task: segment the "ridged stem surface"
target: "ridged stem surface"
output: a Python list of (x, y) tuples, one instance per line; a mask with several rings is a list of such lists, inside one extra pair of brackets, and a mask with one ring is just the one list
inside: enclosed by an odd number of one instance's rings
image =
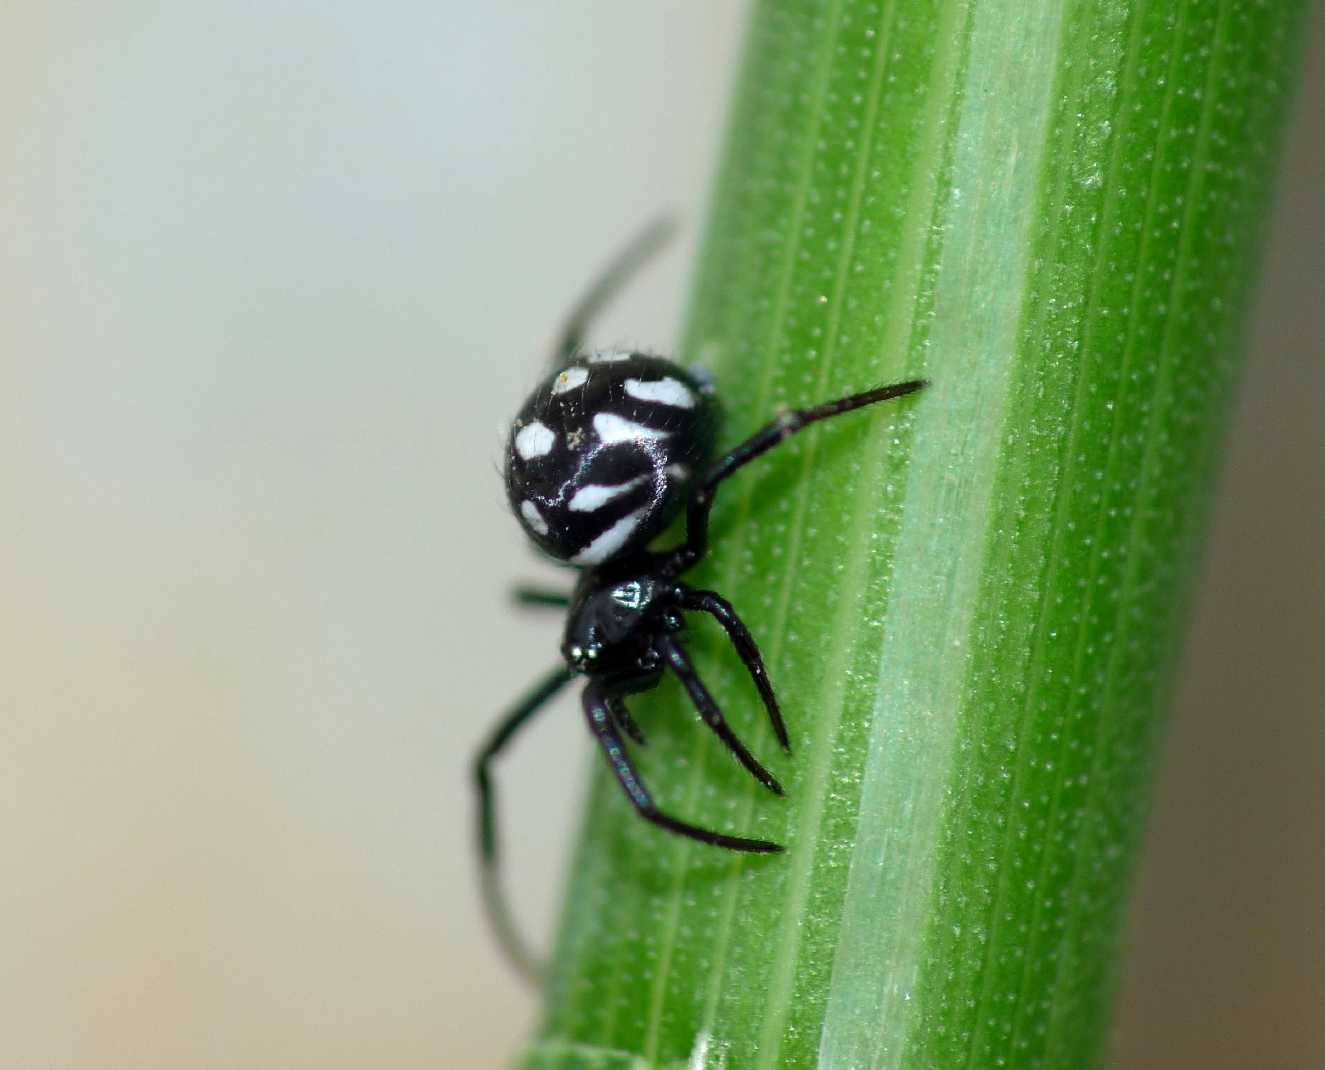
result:
[(1090, 1067), (1103, 1056), (1122, 916), (1157, 736), (1240, 352), (1244, 314), (1306, 8), (1294, 0), (782, 0), (756, 6), (681, 356), (711, 368), (727, 408), (726, 441), (733, 444), (776, 411), (923, 374), (934, 382), (925, 393), (807, 431), (732, 480), (718, 498), (712, 554), (692, 578), (727, 595), (758, 637), (791, 727), (794, 757), (781, 756), (737, 659), (713, 626), (698, 620), (688, 638), (698, 667), (738, 730), (789, 789), (780, 801), (749, 779), (700, 725), (674, 682), (632, 702), (650, 743), (637, 751), (645, 778), (672, 814), (787, 844), (783, 856), (744, 857), (668, 836), (638, 820), (604, 769), (597, 774), (570, 878), (542, 1028), (526, 1067)]

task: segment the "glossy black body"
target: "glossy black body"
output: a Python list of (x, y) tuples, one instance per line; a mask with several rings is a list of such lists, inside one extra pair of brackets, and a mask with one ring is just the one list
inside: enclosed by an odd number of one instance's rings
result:
[[(734, 733), (691, 662), (681, 638), (686, 613), (706, 613), (722, 627), (751, 678), (780, 745), (790, 753), (789, 735), (755, 640), (730, 604), (715, 592), (691, 588), (681, 578), (707, 551), (709, 519), (717, 487), (737, 470), (812, 423), (919, 390), (925, 382), (912, 380), (870, 390), (806, 409), (782, 411), (756, 433), (713, 460), (718, 410), (706, 381), (663, 358), (624, 350), (580, 351), (584, 324), (614, 287), (658, 242), (659, 234), (647, 231), (594, 285), (569, 320), (551, 373), (534, 389), (513, 424), (507, 447), (506, 484), (511, 507), (532, 540), (551, 557), (583, 569), (570, 596), (533, 589), (516, 593), (524, 603), (567, 608), (561, 665), (549, 672), (497, 726), (476, 759), (474, 770), (479, 799), (478, 826), (488, 909), (502, 945), (521, 968), (533, 975), (537, 967), (517, 935), (496, 881), (497, 840), (490, 764), (528, 720), (577, 675), (585, 680), (581, 702), (587, 725), (624, 792), (640, 817), (665, 830), (710, 845), (751, 853), (775, 853), (782, 847), (770, 841), (720, 833), (675, 818), (660, 809), (635, 768), (625, 739), (644, 746), (646, 737), (626, 707), (626, 696), (655, 688), (666, 671), (678, 678), (701, 721), (750, 775), (775, 795), (783, 794), (781, 785)], [(685, 536), (677, 546), (652, 549), (648, 546), (684, 508)]]

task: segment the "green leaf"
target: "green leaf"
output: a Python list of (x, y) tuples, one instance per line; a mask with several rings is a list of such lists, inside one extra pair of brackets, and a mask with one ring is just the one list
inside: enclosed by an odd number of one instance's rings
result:
[(794, 756), (781, 755), (734, 653), (704, 621), (690, 635), (697, 664), (735, 726), (789, 789), (777, 800), (748, 778), (695, 720), (674, 681), (632, 702), (650, 743), (637, 751), (644, 776), (668, 811), (718, 829), (785, 842), (784, 856), (740, 856), (665, 835), (638, 820), (605, 770), (597, 774), (571, 876), (541, 1035), (526, 1057), (527, 1067), (1091, 1066), (1102, 1058), (1121, 917), (1162, 707), (1197, 555), (1215, 452), (1236, 378), (1242, 320), (1305, 9), (1293, 0), (894, 0), (822, 3), (761, 3), (754, 18), (683, 350), (716, 372), (733, 444), (784, 405), (799, 406), (922, 373), (934, 382), (924, 393), (824, 424), (791, 440), (723, 486), (716, 511), (714, 552), (692, 579), (727, 594), (759, 639), (792, 729)]

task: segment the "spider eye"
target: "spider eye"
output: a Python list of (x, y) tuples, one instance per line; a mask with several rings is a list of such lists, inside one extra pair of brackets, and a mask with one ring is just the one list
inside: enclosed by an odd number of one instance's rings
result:
[(576, 670), (583, 672), (588, 670), (600, 654), (599, 644), (592, 643), (586, 646), (575, 644), (565, 648), (564, 652), (567, 659)]

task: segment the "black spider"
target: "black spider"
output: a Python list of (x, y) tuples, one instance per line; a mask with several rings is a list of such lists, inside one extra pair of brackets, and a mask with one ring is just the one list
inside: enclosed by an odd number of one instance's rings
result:
[[(877, 388), (803, 410), (788, 410), (714, 462), (712, 458), (718, 420), (717, 405), (706, 379), (663, 358), (625, 350), (582, 351), (581, 341), (589, 320), (616, 288), (663, 240), (666, 228), (655, 224), (618, 257), (575, 308), (557, 348), (554, 370), (535, 388), (512, 425), (506, 459), (506, 488), (513, 510), (532, 540), (550, 556), (583, 570), (570, 597), (538, 590), (516, 592), (522, 602), (568, 607), (562, 664), (548, 674), (501, 722), (477, 756), (474, 769), (479, 798), (479, 834), (487, 903), (500, 941), (516, 963), (532, 974), (533, 962), (516, 936), (496, 879), (497, 848), (490, 763), (528, 719), (577, 674), (586, 678), (582, 699), (588, 725), (633, 806), (644, 819), (672, 833), (731, 850), (760, 853), (781, 851), (779, 844), (711, 831), (663, 813), (640, 779), (621, 733), (642, 745), (645, 739), (626, 707), (625, 696), (654, 688), (668, 669), (678, 677), (702, 719), (747, 771), (770, 791), (781, 796), (782, 788), (732, 731), (679, 640), (685, 611), (711, 614), (724, 629), (757, 688), (779, 742), (790, 753), (787, 729), (754, 639), (728, 602), (715, 592), (690, 588), (679, 579), (706, 554), (710, 512), (717, 487), (737, 470), (811, 423), (919, 390), (926, 382), (917, 379)], [(674, 548), (654, 552), (646, 546), (685, 507), (686, 540)]]

